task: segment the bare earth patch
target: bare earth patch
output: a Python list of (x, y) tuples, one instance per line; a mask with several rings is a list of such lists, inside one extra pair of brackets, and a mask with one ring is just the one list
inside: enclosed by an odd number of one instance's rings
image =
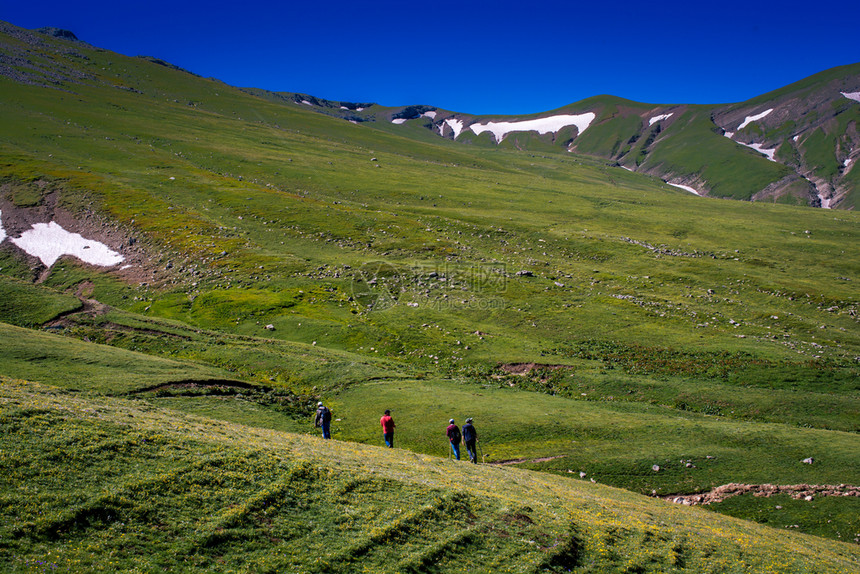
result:
[(567, 365), (549, 364), (532, 363), (508, 363), (499, 365), (500, 369), (510, 374), (519, 375), (523, 376), (529, 374), (532, 370), (539, 369), (549, 369), (553, 370), (571, 368)]
[(31, 233), (38, 226), (57, 225), (70, 234), (78, 234), (91, 243), (97, 242), (121, 257), (123, 261), (107, 266), (111, 273), (130, 283), (156, 282), (152, 262), (153, 256), (134, 238), (132, 229), (122, 226), (95, 213), (87, 211), (74, 214), (60, 206), (61, 190), (53, 190), (48, 182), (38, 181), (31, 184), (42, 190), (42, 195), (37, 204), (24, 207), (15, 205), (11, 198), (14, 187), (8, 183), (0, 185), (0, 209), (5, 236), (4, 246), (8, 249), (13, 248), (29, 261), (34, 271), (34, 280), (40, 282), (49, 275), (53, 262), (49, 265), (35, 255), (27, 254), (23, 249), (14, 245), (13, 240), (19, 241), (24, 234)]
[(722, 502), (727, 499), (738, 495), (749, 494), (760, 497), (769, 497), (775, 495), (786, 494), (795, 499), (812, 500), (817, 496), (829, 496), (860, 497), (860, 487), (842, 484), (838, 485), (819, 485), (799, 484), (795, 485), (751, 484), (730, 483), (726, 485), (719, 486), (706, 493), (686, 495), (672, 495), (662, 497), (663, 499), (674, 503), (686, 505), (705, 505)]

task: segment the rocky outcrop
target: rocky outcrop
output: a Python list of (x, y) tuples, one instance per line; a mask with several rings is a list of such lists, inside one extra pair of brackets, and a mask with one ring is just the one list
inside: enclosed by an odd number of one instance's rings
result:
[(80, 41), (74, 33), (68, 30), (52, 27), (44, 27), (36, 30), (37, 32), (66, 40), (76, 41)]

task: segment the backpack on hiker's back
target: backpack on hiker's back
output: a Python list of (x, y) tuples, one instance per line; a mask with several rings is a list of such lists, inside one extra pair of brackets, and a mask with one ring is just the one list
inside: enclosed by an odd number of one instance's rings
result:
[(320, 405), (316, 412), (315, 421), (315, 426), (318, 427), (331, 423), (331, 412), (326, 406)]

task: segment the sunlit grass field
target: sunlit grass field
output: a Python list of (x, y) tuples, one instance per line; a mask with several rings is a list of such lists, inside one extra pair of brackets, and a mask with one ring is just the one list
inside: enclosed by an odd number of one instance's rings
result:
[(6, 571), (75, 570), (141, 571), (187, 569), (202, 571), (273, 572), (277, 571), (336, 572), (372, 568), (380, 572), (546, 571), (847, 572), (857, 567), (858, 552), (850, 546), (637, 496), (626, 491), (525, 470), (455, 463), (440, 457), (259, 429), (180, 414), (138, 401), (86, 399), (53, 388), (5, 379), (2, 392), (3, 526)]

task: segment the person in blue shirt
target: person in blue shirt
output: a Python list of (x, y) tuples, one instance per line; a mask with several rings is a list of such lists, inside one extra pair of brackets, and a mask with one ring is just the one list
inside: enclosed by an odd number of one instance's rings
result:
[(476, 447), (477, 439), (477, 433), (472, 423), (473, 419), (471, 417), (466, 419), (465, 423), (462, 428), (463, 440), (471, 462), (475, 464), (477, 463), (477, 451)]
[(331, 439), (330, 427), (332, 416), (330, 410), (324, 406), (322, 402), (318, 402), (318, 408), (315, 417), (315, 426), (322, 429), (322, 435), (324, 439)]

